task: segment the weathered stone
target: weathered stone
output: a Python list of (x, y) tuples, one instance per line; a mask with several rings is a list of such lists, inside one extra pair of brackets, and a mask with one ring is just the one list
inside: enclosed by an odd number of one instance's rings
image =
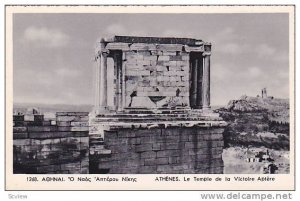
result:
[(25, 115), (24, 117), (24, 121), (34, 121), (34, 116), (32, 115)]
[(73, 126), (75, 127), (71, 127), (71, 131), (89, 131), (89, 127), (80, 127), (82, 126), (77, 127)]
[[(142, 152), (141, 154), (141, 158), (153, 158), (151, 159), (156, 158), (156, 152), (152, 151), (145, 151), (147, 152)], [(147, 149), (150, 150), (152, 149)]]
[(89, 123), (87, 122), (69, 122), (72, 124), (69, 124), (73, 127), (88, 127), (89, 125)]
[(161, 44), (156, 46), (157, 50), (164, 51), (182, 51), (182, 47), (184, 47), (180, 44)]
[(198, 43), (203, 41), (201, 40), (194, 39), (188, 38), (181, 38), (163, 37), (145, 37), (127, 36), (114, 36), (112, 40), (115, 42), (132, 43), (141, 43), (166, 44), (184, 44), (194, 46), (200, 44)]
[(172, 166), (168, 165), (158, 165), (157, 168), (157, 172), (162, 173), (172, 172), (173, 169)]
[(17, 126), (19, 127), (13, 127), (13, 133), (23, 133), (27, 131), (27, 127), (21, 126), (23, 127)]
[(151, 51), (152, 50), (156, 50), (156, 46), (154, 44), (140, 43), (132, 43), (134, 44), (130, 45), (130, 50), (140, 50), (138, 51), (143, 50), (147, 50)]
[(177, 52), (175, 51), (165, 51), (164, 50), (163, 55), (172, 56), (176, 56), (177, 54)]
[(138, 173), (143, 174), (153, 174), (157, 172), (156, 170), (157, 170), (156, 166), (147, 166), (149, 165), (141, 167), (138, 171)]
[[(26, 129), (30, 131), (29, 133), (24, 133), (14, 132), (14, 154), (14, 173), (54, 173), (71, 173), (88, 172), (88, 163), (83, 161), (88, 161), (88, 152), (89, 144), (88, 131), (80, 132), (71, 132), (57, 131), (53, 132), (52, 130), (56, 130), (56, 126), (52, 126), (48, 124), (44, 124), (36, 123), (34, 120), (31, 124), (25, 125)], [(79, 163), (70, 169), (66, 170), (61, 170), (60, 167), (73, 161), (78, 161)], [(69, 116), (73, 119), (76, 113), (60, 113), (60, 115)], [(79, 113), (77, 119), (82, 119), (84, 113)], [(84, 136), (86, 137), (75, 138), (73, 137), (80, 133), (80, 136)], [(15, 168), (17, 167), (22, 167), (22, 169)], [(30, 138), (28, 139), (20, 139), (22, 138)], [(16, 128), (15, 131), (19, 131)]]
[(13, 115), (13, 120), (14, 122), (19, 121), (23, 122), (24, 120), (24, 115)]
[(58, 128), (57, 126), (57, 131), (71, 131), (71, 127), (69, 126), (59, 126)]
[(151, 151), (152, 149), (152, 144), (144, 144), (140, 145), (137, 145), (135, 148), (136, 152), (138, 152)]
[[(172, 164), (180, 164), (183, 160), (182, 161), (181, 157), (173, 156), (174, 157), (169, 157), (169, 162), (167, 163)], [(187, 158), (186, 156), (185, 160)]]
[(13, 133), (13, 139), (24, 139), (28, 138), (28, 133), (24, 132), (26, 133), (22, 132), (24, 133), (20, 132), (16, 132), (18, 133)]
[(180, 151), (178, 150), (161, 150), (163, 151), (159, 151), (157, 152), (157, 156), (158, 158), (163, 157), (178, 156), (180, 155)]
[(109, 43), (106, 45), (106, 49), (117, 50), (130, 50), (128, 43)]
[(159, 56), (157, 60), (160, 61), (169, 61), (170, 60), (170, 56)]
[(57, 129), (57, 127), (55, 126), (31, 126), (27, 127), (28, 132), (45, 132), (56, 131)]
[(60, 166), (58, 165), (48, 165), (50, 166), (45, 166), (37, 167), (37, 173), (44, 173), (55, 172), (59, 170), (60, 170)]
[(57, 115), (56, 119), (57, 123), (59, 121), (77, 121), (77, 122), (81, 121), (85, 122), (88, 121), (88, 116), (80, 115), (78, 115), (78, 116), (74, 114), (75, 115)]
[(82, 118), (83, 117), (88, 117), (89, 113), (90, 112), (56, 112), (56, 116), (77, 116)]

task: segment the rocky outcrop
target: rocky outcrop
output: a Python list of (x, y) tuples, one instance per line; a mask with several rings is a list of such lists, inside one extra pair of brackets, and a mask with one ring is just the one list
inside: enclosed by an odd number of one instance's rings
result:
[(266, 98), (254, 97), (250, 97), (245, 95), (240, 98), (241, 99), (235, 100), (231, 100), (228, 104), (225, 109), (232, 112), (265, 112), (269, 115), (268, 116), (271, 121), (275, 121), (283, 123), (289, 123), (289, 100), (287, 99), (279, 99), (271, 97)]
[(231, 100), (226, 107), (218, 109), (217, 111), (220, 115), (228, 124), (228, 125), (224, 132), (224, 136), (225, 146), (254, 146), (258, 147), (263, 146), (274, 149), (278, 149), (289, 150), (289, 103), (288, 99), (277, 99), (270, 97), (266, 98), (243, 96), (237, 100)]
[(226, 107), (227, 110), (233, 112), (258, 112), (263, 111), (266, 109), (259, 105), (258, 102), (259, 101), (254, 101), (251, 97), (243, 96), (238, 100), (233, 100), (229, 101), (228, 105)]

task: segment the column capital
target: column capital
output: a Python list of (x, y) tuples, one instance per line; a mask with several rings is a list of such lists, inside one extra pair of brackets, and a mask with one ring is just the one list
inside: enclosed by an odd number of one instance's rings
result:
[(107, 43), (104, 38), (101, 38), (100, 40), (100, 44), (97, 49), (98, 50), (98, 54), (101, 55), (107, 52), (108, 53), (110, 52), (108, 51), (110, 50), (106, 49), (106, 45)]
[(94, 60), (95, 62), (101, 57), (99, 53), (96, 53), (94, 57)]
[(115, 40), (115, 35), (114, 35), (110, 37), (104, 37), (103, 40), (105, 42), (114, 42), (115, 41), (114, 38)]
[(102, 57), (102, 56), (107, 57), (110, 52), (108, 52), (110, 51), (106, 49), (104, 50), (100, 50), (95, 52), (95, 61), (98, 61), (96, 60)]
[(111, 52), (107, 49), (103, 49), (101, 52), (103, 56), (106, 56)]
[(202, 53), (202, 56), (206, 57), (207, 56), (211, 56), (211, 52), (208, 52), (206, 51)]
[(206, 42), (205, 44), (204, 42), (204, 51), (207, 52), (211, 52), (212, 47), (211, 49), (212, 46), (211, 43)]

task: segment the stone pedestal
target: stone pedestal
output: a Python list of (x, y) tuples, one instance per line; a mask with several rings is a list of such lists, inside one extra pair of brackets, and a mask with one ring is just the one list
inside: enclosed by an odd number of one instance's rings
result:
[(93, 135), (90, 135), (90, 146), (94, 150), (90, 155), (90, 167), (94, 167), (91, 173), (96, 174), (104, 173), (119, 174), (179, 174), (183, 173), (188, 174), (219, 174), (223, 173), (223, 167), (222, 154), (224, 142), (222, 133), (226, 124), (216, 113), (206, 113), (205, 116), (193, 111), (189, 112), (162, 114), (106, 114), (100, 115), (90, 120), (90, 126), (99, 131), (94, 130)]

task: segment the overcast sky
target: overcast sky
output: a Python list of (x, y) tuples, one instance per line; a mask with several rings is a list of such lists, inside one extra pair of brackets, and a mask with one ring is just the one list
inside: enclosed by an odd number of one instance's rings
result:
[(93, 104), (93, 60), (95, 42), (100, 36), (119, 35), (152, 36), (167, 36), (190, 37), (212, 42), (211, 73), (211, 105), (222, 105), (227, 104), (229, 100), (238, 98), (244, 94), (255, 96), (260, 93), (261, 88), (267, 87), (269, 95), (281, 98), (288, 98), (289, 94), (288, 80), (289, 76), (288, 71), (288, 14), (15, 14), (13, 18), (14, 48), (13, 57), (14, 67), (14, 103), (47, 103), (52, 104), (56, 103), (73, 104)]

